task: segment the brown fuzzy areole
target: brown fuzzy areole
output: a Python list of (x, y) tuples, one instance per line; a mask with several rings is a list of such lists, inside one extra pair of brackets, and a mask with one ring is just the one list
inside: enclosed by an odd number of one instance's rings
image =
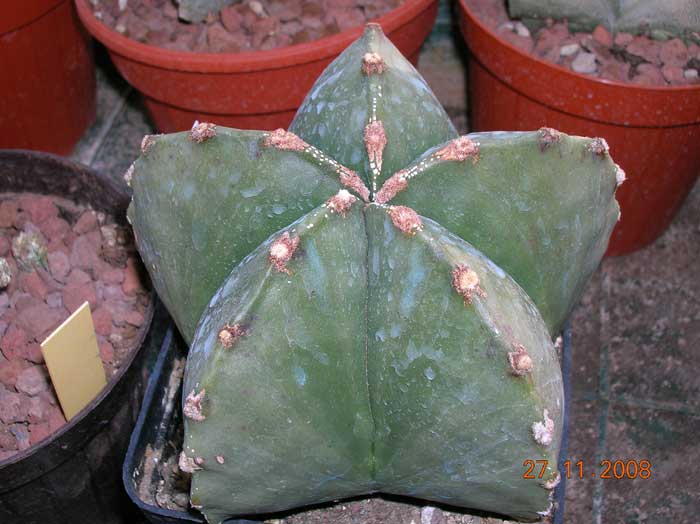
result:
[(546, 447), (552, 443), (554, 432), (554, 421), (549, 417), (548, 410), (544, 408), (543, 413), (543, 421), (533, 423), (532, 428), (533, 439), (539, 444)]
[(127, 170), (123, 176), (123, 178), (128, 186), (131, 187), (134, 174), (134, 164), (132, 163)]
[(552, 490), (558, 486), (561, 480), (561, 476), (557, 470), (552, 477), (548, 480), (543, 483), (543, 487), (548, 490)]
[(202, 143), (207, 140), (216, 136), (216, 125), (212, 123), (208, 123), (195, 121), (189, 133), (189, 139), (197, 143)]
[(191, 474), (202, 469), (196, 462), (196, 460), (187, 456), (183, 450), (179, 456), (178, 465), (180, 470), (186, 473)]
[(295, 134), (280, 128), (278, 128), (265, 136), (263, 143), (266, 147), (272, 147), (283, 150), (292, 151), (305, 151), (309, 146), (307, 143)]
[(342, 185), (351, 189), (357, 193), (365, 202), (369, 202), (369, 191), (361, 178), (353, 170), (341, 165), (339, 173), (339, 180)]
[(465, 265), (459, 264), (452, 272), (452, 285), (456, 292), (463, 297), (465, 306), (471, 304), (473, 296), (476, 295), (482, 298), (486, 298), (486, 293), (480, 286), (478, 275), (475, 271)]
[(508, 353), (508, 359), (512, 374), (516, 376), (522, 376), (531, 372), (533, 368), (533, 362), (526, 349), (522, 344), (514, 343), (513, 347), (515, 351)]
[(141, 150), (144, 155), (147, 151), (155, 142), (153, 135), (144, 135), (144, 136), (141, 142)]
[(557, 143), (561, 140), (561, 134), (558, 130), (551, 128), (547, 127), (543, 127), (538, 130), (540, 151), (544, 151), (550, 146)]
[(374, 197), (374, 201), (380, 204), (385, 204), (395, 197), (395, 195), (404, 190), (408, 186), (408, 182), (404, 177), (407, 171), (404, 169), (395, 173), (385, 181), (383, 185)]
[(381, 171), (383, 156), (383, 151), (387, 143), (386, 133), (382, 122), (378, 120), (368, 123), (364, 129), (363, 138), (369, 159), (369, 161), (375, 164), (378, 171)]
[(449, 142), (449, 143), (437, 152), (434, 155), (443, 161), (463, 161), (471, 157), (473, 163), (476, 164), (479, 158), (479, 144), (473, 141), (469, 137), (463, 136)]
[(300, 238), (298, 236), (292, 239), (289, 234), (289, 232), (284, 232), (278, 239), (273, 242), (270, 248), (268, 259), (277, 271), (291, 275), (291, 271), (288, 270), (286, 266), (287, 262), (292, 258), (300, 242)]
[(411, 235), (414, 235), (423, 228), (422, 222), (418, 214), (412, 209), (406, 206), (392, 206), (388, 208), (387, 212), (395, 227), (404, 233)]
[(240, 337), (245, 336), (247, 333), (239, 323), (235, 323), (233, 326), (227, 323), (220, 331), (218, 334), (218, 339), (219, 341), (225, 349), (230, 349)]
[(326, 201), (325, 205), (331, 212), (339, 214), (344, 218), (346, 217), (348, 212), (357, 199), (345, 189), (341, 190), (335, 195)]
[(609, 151), (609, 147), (605, 139), (601, 138), (594, 138), (587, 146), (587, 150), (598, 156), (605, 156)]
[(377, 53), (370, 52), (363, 55), (361, 68), (363, 73), (368, 76), (375, 74), (382, 74), (387, 68), (386, 64), (381, 56)]
[(186, 397), (183, 409), (183, 415), (193, 421), (200, 422), (204, 421), (206, 417), (202, 414), (202, 405), (205, 395), (205, 389), (203, 389), (198, 393), (196, 395), (194, 390)]

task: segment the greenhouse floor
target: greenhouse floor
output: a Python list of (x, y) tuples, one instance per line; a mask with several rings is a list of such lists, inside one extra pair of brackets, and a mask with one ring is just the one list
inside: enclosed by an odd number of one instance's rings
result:
[[(595, 274), (572, 318), (573, 346), (571, 429), (568, 456), (573, 466), (566, 490), (565, 523), (654, 523), (695, 524), (700, 520), (700, 484), (698, 480), (700, 420), (700, 257), (700, 189), (697, 185), (667, 232), (652, 245), (632, 255), (606, 259)], [(120, 178), (137, 155), (142, 136), (153, 131), (138, 95), (114, 71), (103, 50), (98, 48), (98, 117), (75, 151), (73, 158)], [(303, 518), (295, 517), (288, 522), (379, 523), (427, 524), (501, 522), (496, 519), (483, 519), (436, 509), (373, 499), (340, 505)], [(467, 130), (464, 50), (445, 38), (428, 42), (422, 54), (419, 68), (462, 133)], [(630, 480), (603, 479), (601, 461), (650, 461), (651, 478)], [(583, 479), (579, 479), (577, 461), (582, 461)]]

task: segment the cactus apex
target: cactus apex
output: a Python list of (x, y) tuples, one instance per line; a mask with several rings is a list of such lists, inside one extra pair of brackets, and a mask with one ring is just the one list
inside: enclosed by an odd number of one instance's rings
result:
[(280, 128), (278, 128), (265, 136), (264, 143), (265, 147), (273, 147), (277, 149), (291, 151), (305, 151), (310, 146), (307, 143), (295, 134)]
[(403, 206), (390, 206), (387, 212), (393, 223), (398, 229), (404, 233), (411, 235), (414, 235), (423, 228), (422, 222), (418, 214), (414, 210), (409, 207)]
[(555, 471), (553, 476), (550, 479), (543, 483), (543, 487), (548, 490), (553, 490), (560, 483), (561, 479), (561, 477), (558, 471)]
[(223, 456), (221, 455), (217, 455), (215, 458), (216, 462), (221, 465), (223, 465), (225, 462), (225, 460)]
[(533, 368), (533, 362), (526, 349), (522, 344), (514, 343), (513, 346), (515, 351), (508, 353), (508, 359), (511, 369), (511, 374), (518, 376), (522, 376), (531, 372)]
[(325, 206), (332, 212), (337, 213), (343, 217), (346, 217), (349, 210), (357, 199), (345, 189), (341, 189), (338, 193), (326, 201)]
[(558, 130), (551, 128), (547, 127), (543, 127), (538, 130), (540, 150), (543, 151), (553, 144), (559, 142), (561, 138), (561, 134)]
[(532, 433), (535, 441), (539, 444), (546, 447), (552, 443), (554, 431), (554, 421), (549, 416), (548, 409), (543, 409), (543, 422), (536, 421), (532, 426)]
[(298, 236), (292, 239), (286, 230), (279, 238), (272, 243), (269, 252), (269, 261), (274, 266), (277, 271), (291, 275), (291, 272), (286, 268), (286, 264), (293, 256), (299, 244), (300, 240)]
[(179, 456), (178, 465), (180, 470), (186, 473), (190, 473), (191, 474), (202, 469), (193, 458), (187, 456), (183, 450)]
[(435, 156), (444, 161), (463, 161), (470, 157), (475, 165), (478, 162), (479, 154), (479, 143), (472, 141), (468, 136), (463, 136), (450, 141), (450, 142), (441, 149), (435, 153)]
[(367, 124), (364, 130), (363, 138), (370, 163), (376, 165), (376, 172), (381, 172), (382, 165), (383, 151), (387, 143), (386, 133), (383, 124), (381, 120), (376, 120)]
[(385, 62), (383, 58), (377, 53), (373, 52), (368, 52), (363, 55), (362, 62), (362, 71), (365, 75), (369, 76), (375, 74), (381, 74), (385, 71), (387, 67)]
[(150, 135), (146, 134), (143, 138), (141, 142), (141, 150), (144, 155), (150, 147), (155, 143), (154, 136), (155, 135)]
[(600, 157), (605, 156), (609, 151), (609, 147), (605, 139), (599, 137), (591, 140), (591, 142), (586, 146), (587, 150)]
[(452, 285), (459, 295), (463, 297), (465, 306), (471, 304), (474, 294), (478, 295), (479, 297), (484, 298), (486, 295), (485, 291), (480, 287), (479, 279), (477, 273), (466, 265), (460, 264), (452, 271)]
[(369, 190), (356, 172), (344, 166), (341, 166), (339, 172), (339, 179), (342, 185), (355, 191), (365, 202), (369, 202)]
[(394, 173), (394, 174), (386, 180), (381, 188), (376, 194), (374, 200), (379, 204), (384, 204), (390, 201), (398, 193), (404, 190), (408, 186), (408, 182), (405, 176), (407, 172), (406, 168)]
[(220, 331), (218, 334), (218, 339), (219, 341), (225, 349), (230, 349), (241, 336), (245, 336), (246, 332), (238, 322), (232, 325), (227, 323)]
[(205, 420), (205, 417), (202, 412), (202, 405), (205, 395), (205, 389), (203, 389), (198, 393), (196, 395), (194, 390), (186, 397), (183, 412), (184, 416), (197, 422), (201, 422)]

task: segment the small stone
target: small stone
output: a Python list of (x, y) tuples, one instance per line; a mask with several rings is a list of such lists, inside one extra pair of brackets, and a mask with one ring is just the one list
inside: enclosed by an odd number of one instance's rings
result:
[(94, 240), (87, 235), (82, 235), (77, 238), (73, 244), (70, 256), (70, 263), (71, 267), (76, 267), (86, 270), (90, 270), (99, 264), (99, 260), (98, 251), (94, 244)]
[(581, 51), (576, 57), (572, 63), (571, 68), (576, 72), (584, 74), (591, 74), (597, 71), (597, 66), (594, 54)]
[(23, 415), (21, 412), (21, 398), (19, 394), (9, 391), (3, 387), (0, 387), (0, 420), (5, 424), (11, 424), (23, 421)]
[(124, 279), (124, 271), (118, 268), (111, 268), (101, 272), (100, 275), (101, 280), (106, 284), (118, 285), (122, 283)]
[(649, 63), (641, 63), (636, 70), (637, 74), (632, 79), (632, 83), (640, 85), (655, 86), (660, 86), (667, 85), (659, 67)]
[(243, 18), (234, 5), (230, 5), (223, 8), (220, 13), (221, 21), (226, 30), (233, 33), (238, 31), (242, 29)]
[(48, 219), (40, 224), (39, 225), (39, 229), (44, 236), (51, 241), (55, 241), (62, 240), (67, 233), (71, 231), (70, 225), (63, 219), (57, 216)]
[(64, 320), (63, 312), (51, 308), (46, 304), (38, 304), (26, 309), (19, 317), (29, 336), (39, 341), (41, 341)]
[(684, 71), (682, 67), (671, 65), (665, 65), (661, 68), (661, 72), (665, 80), (670, 84), (682, 84), (685, 80)]
[(91, 278), (89, 274), (82, 270), (75, 267), (70, 273), (67, 278), (66, 282), (69, 284), (82, 284), (91, 282)]
[(642, 58), (651, 64), (660, 65), (659, 48), (657, 43), (644, 36), (636, 36), (627, 47), (627, 51), (632, 54)]
[(48, 421), (43, 423), (35, 424), (30, 424), (28, 428), (29, 434), (29, 439), (30, 445), (34, 445), (38, 443), (46, 438), (52, 434)]
[(92, 317), (96, 335), (107, 336), (111, 333), (112, 329), (112, 315), (108, 309), (104, 306), (100, 306), (92, 313)]
[(85, 210), (81, 215), (74, 225), (72, 229), (76, 234), (81, 235), (93, 231), (98, 227), (98, 223), (97, 219), (96, 214), (93, 210)]
[(33, 424), (35, 424), (44, 421), (49, 411), (50, 407), (47, 403), (42, 397), (42, 395), (31, 397), (29, 404), (28, 417), (28, 421)]
[(16, 385), (16, 389), (21, 392), (31, 396), (35, 396), (48, 389), (49, 384), (46, 376), (39, 366), (32, 366), (21, 372), (17, 379)]
[(597, 25), (592, 34), (593, 39), (602, 45), (608, 47), (612, 47), (613, 43), (613, 38), (611, 34), (608, 29), (601, 25)]
[(18, 449), (23, 451), (27, 449), (31, 446), (30, 442), (29, 435), (27, 428), (25, 424), (15, 423), (10, 426), (9, 430), (15, 437), (17, 441)]
[(566, 57), (575, 55), (580, 49), (580, 45), (576, 43), (572, 43), (565, 45), (561, 46), (560, 51), (560, 56)]
[(105, 363), (110, 364), (114, 363), (115, 357), (114, 352), (114, 348), (109, 341), (103, 341), (98, 344), (99, 345), (99, 349), (101, 360)]
[(129, 258), (127, 261), (121, 288), (125, 295), (136, 295), (142, 288), (138, 266), (137, 261), (133, 258)]
[(70, 283), (65, 286), (63, 290), (62, 297), (64, 306), (72, 313), (78, 309), (85, 301), (89, 302), (90, 306), (93, 311), (97, 306), (97, 300), (95, 284), (92, 281), (84, 283)]
[(8, 228), (13, 227), (16, 216), (19, 211), (19, 206), (15, 200), (4, 200), (0, 202), (0, 228)]
[(29, 342), (25, 348), (24, 353), (24, 357), (26, 360), (35, 364), (44, 364), (44, 359), (40, 344), (36, 342)]
[(631, 33), (621, 32), (615, 35), (614, 40), (614, 44), (620, 47), (624, 47), (628, 45), (633, 41), (634, 37)]
[(2, 350), (2, 354), (9, 360), (21, 355), (25, 347), (29, 341), (27, 334), (17, 323), (10, 324), (1, 340), (2, 343), (0, 349)]
[(40, 300), (44, 301), (48, 293), (48, 289), (41, 278), (36, 271), (30, 271), (32, 272), (22, 274), (21, 279), (20, 287), (30, 295)]
[(0, 257), (4, 257), (5, 256), (9, 253), (10, 247), (10, 243), (8, 238), (4, 236), (0, 236)]
[(45, 196), (39, 196), (29, 195), (20, 197), (19, 202), (20, 208), (29, 213), (32, 223), (39, 224), (52, 217), (56, 217), (58, 213), (58, 209), (55, 205), (52, 198)]
[(54, 309), (63, 307), (62, 293), (58, 290), (57, 292), (49, 293), (46, 298), (46, 302), (48, 306)]
[(685, 66), (689, 59), (688, 50), (682, 40), (676, 38), (660, 43), (659, 57), (662, 63), (667, 66), (674, 66), (680, 68)]
[(531, 36), (531, 34), (529, 30), (522, 22), (518, 21), (516, 21), (513, 25), (513, 29), (516, 34), (521, 37), (527, 38)]
[(697, 69), (685, 69), (683, 73), (685, 79), (693, 81), (694, 80), (698, 80), (699, 74)]
[(48, 254), (48, 262), (49, 270), (53, 278), (60, 282), (64, 282), (71, 268), (69, 259), (67, 255), (60, 251), (55, 251)]
[[(2, 384), (8, 388), (14, 388), (19, 374), (31, 365), (22, 359), (15, 359), (13, 360), (7, 360), (0, 363), (0, 384)], [(0, 409), (2, 402), (0, 399)], [(0, 392), (3, 390), (0, 386)]]

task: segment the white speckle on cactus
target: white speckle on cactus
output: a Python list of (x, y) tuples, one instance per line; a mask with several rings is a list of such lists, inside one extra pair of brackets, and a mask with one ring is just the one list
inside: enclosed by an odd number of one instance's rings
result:
[(294, 366), (293, 370), (294, 378), (298, 385), (303, 386), (305, 385), (307, 379), (306, 372), (302, 368), (298, 366)]
[(225, 458), (221, 455), (217, 455), (215, 458), (216, 462), (219, 464), (223, 465), (225, 462)]
[(186, 397), (183, 412), (184, 416), (197, 422), (201, 422), (205, 420), (205, 417), (202, 412), (202, 405), (205, 395), (205, 389), (203, 389), (198, 393), (196, 395), (194, 390)]
[(533, 439), (539, 444), (546, 447), (552, 443), (554, 431), (554, 422), (549, 416), (548, 409), (543, 409), (543, 421), (533, 423), (532, 428)]

